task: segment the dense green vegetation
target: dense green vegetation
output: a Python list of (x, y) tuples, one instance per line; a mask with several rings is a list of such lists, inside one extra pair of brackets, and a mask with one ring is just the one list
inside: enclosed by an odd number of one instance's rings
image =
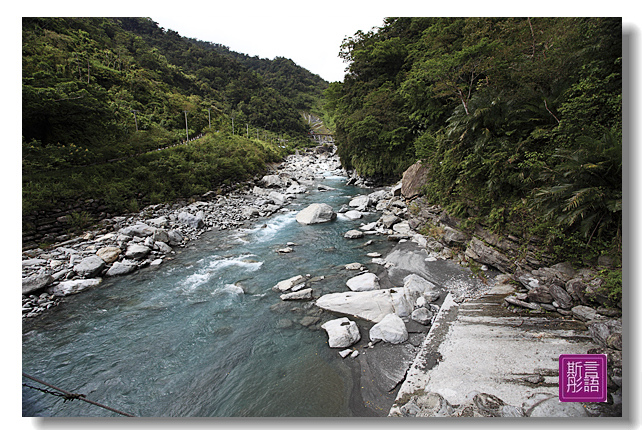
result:
[[(318, 111), (323, 91), (328, 83), (283, 57), (273, 60), (248, 58), (215, 44), (182, 37), (172, 30), (165, 30), (149, 18), (24, 18), (22, 32), (23, 214), (52, 209), (65, 198), (103, 198), (111, 211), (188, 196), (212, 189), (221, 184), (246, 179), (297, 146), (309, 144), (308, 127), (301, 113)], [(162, 148), (206, 132), (206, 137), (185, 147), (169, 149), (134, 158), (130, 156)], [(109, 160), (122, 160), (105, 164)]]
[(199, 195), (211, 190), (216, 191), (223, 185), (230, 185), (250, 178), (265, 169), (266, 163), (279, 161), (288, 151), (273, 143), (237, 136), (207, 133), (203, 138), (186, 145), (181, 145), (160, 151), (154, 151), (119, 161), (92, 166), (62, 169), (51, 172), (36, 172), (23, 179), (23, 211), (54, 209), (59, 202), (74, 199), (97, 199), (104, 203), (111, 212), (119, 213), (139, 211), (145, 205), (171, 201), (178, 198)]
[(383, 180), (397, 180), (408, 166), (420, 159), (429, 167), (429, 179), (424, 191), (429, 201), (443, 205), (452, 214), (527, 238), (534, 234), (546, 238), (560, 259), (570, 252), (584, 253), (584, 258), (614, 248), (621, 253), (622, 219), (622, 31), (620, 19), (602, 18), (387, 18), (381, 27), (367, 33), (359, 32), (343, 42), (340, 55), (350, 64), (343, 83), (332, 83), (326, 91), (326, 107), (333, 117), (343, 166)]

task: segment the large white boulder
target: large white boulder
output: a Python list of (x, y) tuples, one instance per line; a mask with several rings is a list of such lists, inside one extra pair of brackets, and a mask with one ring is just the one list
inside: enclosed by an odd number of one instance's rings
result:
[(314, 203), (299, 212), (296, 216), (296, 221), (302, 224), (312, 224), (328, 222), (334, 220), (337, 216), (330, 205), (323, 203)]
[(333, 293), (324, 295), (318, 299), (315, 304), (322, 309), (353, 316), (375, 322), (379, 322), (385, 315), (396, 312), (395, 310), (389, 288), (383, 290), (377, 290), (358, 292)]
[(346, 284), (350, 290), (355, 291), (368, 291), (375, 290), (380, 288), (379, 279), (377, 275), (373, 273), (364, 273), (349, 279)]
[(354, 344), (360, 340), (361, 336), (358, 327), (355, 322), (345, 317), (331, 320), (320, 326), (328, 333), (328, 343), (331, 348), (345, 348)]
[(379, 322), (373, 326), (370, 330), (369, 336), (371, 341), (381, 340), (385, 342), (396, 344), (404, 342), (408, 339), (408, 332), (402, 319), (397, 314), (388, 314)]

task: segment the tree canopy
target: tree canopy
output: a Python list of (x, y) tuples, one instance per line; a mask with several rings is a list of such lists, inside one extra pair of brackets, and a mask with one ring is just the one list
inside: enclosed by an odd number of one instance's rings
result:
[(524, 214), (527, 206), (530, 217), (544, 215), (568, 231), (578, 231), (589, 242), (597, 237), (621, 237), (622, 42), (621, 18), (386, 18), (380, 28), (345, 39), (339, 55), (349, 64), (343, 83), (332, 83), (325, 93), (327, 110), (332, 114), (343, 167), (386, 181), (396, 181), (407, 167), (421, 158), (430, 167), (426, 198), (444, 205), (456, 215), (489, 216), (498, 226)]

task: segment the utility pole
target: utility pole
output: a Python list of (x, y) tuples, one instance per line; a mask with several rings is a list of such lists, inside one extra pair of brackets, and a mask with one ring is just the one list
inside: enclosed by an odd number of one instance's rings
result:
[(234, 136), (234, 118), (232, 115), (232, 133)]
[(187, 123), (187, 110), (184, 111), (185, 116), (186, 130), (187, 141), (188, 139), (189, 141), (188, 121)]
[(208, 108), (208, 119), (209, 127), (211, 130), (211, 108)]
[(246, 122), (246, 138), (249, 138), (249, 126)]
[(136, 114), (138, 111), (139, 110), (135, 110), (131, 109), (133, 110), (129, 110), (134, 113), (136, 129), (136, 131), (138, 131), (137, 118)]

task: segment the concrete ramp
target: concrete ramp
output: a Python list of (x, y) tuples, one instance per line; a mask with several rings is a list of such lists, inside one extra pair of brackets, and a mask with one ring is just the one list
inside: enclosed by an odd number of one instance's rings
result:
[[(457, 414), (462, 405), (472, 405), (476, 394), (483, 393), (498, 397), (506, 406), (508, 415), (480, 415), (485, 416), (528, 416), (537, 402), (548, 400), (565, 408), (565, 412), (554, 411), (550, 414), (560, 416), (588, 416), (579, 403), (558, 403), (558, 358), (560, 354), (585, 354), (589, 348), (596, 348), (583, 322), (548, 314), (530, 314), (524, 310), (516, 314), (502, 306), (506, 292), (497, 287), (482, 297), (462, 304), (456, 304), (449, 293), (432, 327), (408, 372), (390, 412), (389, 416), (480, 416), (473, 414)], [(441, 396), (430, 395), (433, 403), (436, 397), (449, 408), (440, 405), (431, 412), (417, 414), (421, 407), (403, 407), (410, 402), (421, 403), (421, 397), (435, 392)], [(478, 403), (479, 395), (474, 401)]]

